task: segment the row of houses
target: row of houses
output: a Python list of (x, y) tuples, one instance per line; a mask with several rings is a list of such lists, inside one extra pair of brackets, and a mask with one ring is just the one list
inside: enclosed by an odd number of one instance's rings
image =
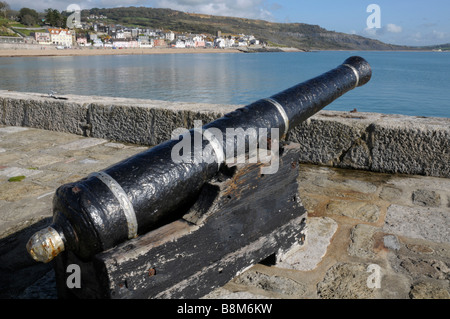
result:
[(67, 47), (72, 47), (73, 45), (82, 46), (107, 47), (128, 48), (149, 48), (154, 47), (169, 46), (177, 48), (198, 48), (211, 47), (222, 48), (237, 47), (253, 45), (258, 45), (260, 41), (251, 36), (242, 35), (221, 37), (220, 31), (214, 39), (210, 36), (202, 34), (176, 34), (172, 31), (166, 32), (159, 31), (147, 32), (138, 29), (134, 32), (130, 32), (122, 29), (112, 34), (97, 32), (89, 32), (76, 34), (73, 30), (50, 28), (45, 32), (35, 32), (35, 39), (38, 43), (48, 45), (50, 44)]
[(241, 34), (236, 36), (223, 36), (219, 30), (215, 36), (200, 34), (182, 34), (171, 31), (165, 31), (157, 29), (142, 28), (136, 27), (132, 28), (123, 26), (119, 24), (113, 25), (109, 25), (102, 22), (82, 22), (82, 28), (86, 30), (92, 30), (97, 33), (107, 35), (113, 40), (124, 40), (131, 41), (135, 40), (141, 43), (147, 37), (151, 39), (163, 39), (170, 45), (177, 48), (192, 47), (217, 47), (221, 48), (247, 46), (260, 44), (260, 41), (253, 36)]
[(53, 44), (55, 45), (67, 47), (71, 47), (75, 40), (75, 34), (72, 30), (66, 29), (49, 28), (46, 32), (35, 32), (35, 40), (40, 44), (49, 45)]

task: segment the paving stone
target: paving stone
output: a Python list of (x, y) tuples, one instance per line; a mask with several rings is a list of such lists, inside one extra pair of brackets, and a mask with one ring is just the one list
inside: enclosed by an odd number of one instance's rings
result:
[(35, 156), (33, 156), (23, 159), (18, 162), (18, 164), (28, 167), (38, 168), (39, 169), (59, 162), (63, 160), (64, 159), (60, 156), (51, 155), (45, 154), (35, 154)]
[(399, 250), (401, 247), (399, 242), (397, 236), (391, 235), (387, 235), (383, 237), (383, 242), (385, 247), (394, 250)]
[(358, 257), (363, 258), (375, 258), (376, 254), (373, 250), (374, 245), (375, 241), (374, 239), (374, 235), (380, 228), (364, 224), (357, 224), (352, 230), (350, 236), (351, 241), (348, 250), (349, 255)]
[(441, 280), (450, 280), (450, 270), (449, 266), (444, 261), (433, 259), (425, 259), (414, 257), (399, 256), (400, 262), (400, 266), (409, 274), (413, 277), (416, 278), (426, 277)]
[(450, 214), (442, 210), (435, 208), (434, 209), (422, 207), (410, 207), (395, 205), (391, 205), (388, 209), (386, 214), (385, 223), (383, 227), (383, 232), (414, 238), (420, 238), (432, 241), (446, 243), (450, 243)]
[(434, 191), (430, 190), (418, 189), (412, 193), (412, 199), (413, 203), (421, 206), (430, 207), (439, 207), (441, 203), (441, 199), (439, 194)]
[(376, 192), (377, 188), (377, 186), (372, 183), (365, 181), (358, 180), (354, 179), (347, 179), (340, 182), (340, 185), (351, 190), (356, 192), (367, 193), (372, 193)]
[(415, 244), (407, 244), (406, 247), (412, 252), (422, 254), (433, 254), (434, 252), (434, 250), (430, 247), (425, 245)]
[(450, 294), (448, 290), (438, 285), (428, 282), (420, 282), (413, 285), (409, 294), (410, 298), (415, 299), (450, 299)]
[(302, 270), (305, 271), (315, 269), (326, 253), (331, 240), (338, 227), (337, 223), (333, 219), (326, 217), (311, 217), (306, 220), (305, 243), (301, 246), (295, 246), (287, 252), (277, 255), (277, 260), (276, 267), (290, 269)]
[[(26, 178), (25, 180), (18, 182), (8, 182), (0, 183), (0, 200), (9, 201), (7, 202), (19, 201), (23, 199), (33, 197), (35, 198), (40, 195), (51, 190), (51, 189), (45, 186), (40, 185), (33, 183), (26, 182)], [(14, 185), (10, 184), (14, 183)]]
[(327, 206), (327, 212), (332, 215), (344, 216), (368, 222), (375, 222), (379, 219), (380, 211), (379, 207), (377, 205), (361, 201), (337, 200), (332, 200)]
[(317, 287), (319, 297), (326, 299), (370, 299), (378, 297), (379, 293), (377, 288), (369, 288), (367, 281), (370, 275), (371, 274), (367, 272), (368, 264), (360, 263), (337, 263), (328, 270), (322, 281), (318, 283)]
[(386, 187), (382, 187), (382, 189), (379, 195), (379, 197), (385, 200), (390, 202), (394, 202), (398, 200), (402, 195), (403, 192), (402, 189), (390, 186), (384, 186)]
[(259, 295), (245, 291), (233, 292), (224, 288), (221, 287), (213, 291), (207, 295), (201, 298), (202, 299), (269, 299), (269, 297)]
[(295, 281), (289, 278), (278, 276), (270, 276), (266, 274), (256, 271), (249, 270), (245, 272), (233, 280), (234, 283), (258, 288), (266, 291), (274, 293), (287, 295), (292, 296), (301, 296), (305, 294), (307, 290), (305, 285), (301, 283)]
[(41, 170), (25, 168), (15, 167), (6, 167), (2, 169), (0, 169), (0, 176), (5, 176), (3, 177), (9, 178), (17, 176), (22, 176), (29, 177), (42, 173), (42, 171)]
[(94, 138), (87, 138), (83, 139), (80, 139), (60, 146), (60, 148), (64, 149), (65, 150), (78, 150), (87, 148), (102, 144), (107, 142), (107, 140)]

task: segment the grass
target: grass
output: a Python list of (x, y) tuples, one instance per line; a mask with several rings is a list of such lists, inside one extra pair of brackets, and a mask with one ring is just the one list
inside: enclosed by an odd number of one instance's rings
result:
[(3, 26), (0, 26), (0, 36), (17, 37), (19, 36), (16, 33), (12, 32), (7, 28)]
[(24, 25), (18, 22), (14, 21), (10, 21), (10, 27), (14, 27), (27, 28), (39, 28), (43, 26), (37, 24), (30, 26)]
[(26, 178), (26, 177), (22, 175), (20, 176), (15, 176), (8, 179), (9, 182), (19, 182)]
[(45, 29), (33, 30), (17, 29), (18, 30), (14, 30), (26, 36), (30, 36), (32, 34), (30, 33), (40, 32), (44, 32), (47, 30)]

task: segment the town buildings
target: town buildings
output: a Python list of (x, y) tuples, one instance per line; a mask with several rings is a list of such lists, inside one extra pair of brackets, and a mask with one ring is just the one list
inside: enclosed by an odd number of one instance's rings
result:
[(66, 47), (71, 47), (73, 44), (73, 39), (74, 41), (73, 35), (73, 31), (68, 29), (63, 29), (49, 28), (48, 30), (50, 37), (50, 42), (53, 44)]
[(35, 32), (35, 39), (38, 43), (47, 45), (51, 44), (65, 47), (80, 46), (106, 47), (121, 48), (140, 48), (163, 47), (186, 48), (200, 48), (209, 47), (224, 48), (260, 45), (260, 41), (253, 36), (241, 34), (237, 35), (224, 35), (219, 31), (216, 35), (183, 33), (147, 28), (127, 27), (119, 25), (107, 25), (102, 22), (90, 22), (98, 19), (103, 20), (108, 17), (89, 16), (88, 22), (81, 22), (81, 29), (77, 29), (77, 33), (73, 30), (65, 29), (49, 28), (47, 32)]
[(51, 40), (50, 33), (46, 32), (36, 32), (35, 35), (35, 40), (40, 44), (48, 45), (52, 44)]

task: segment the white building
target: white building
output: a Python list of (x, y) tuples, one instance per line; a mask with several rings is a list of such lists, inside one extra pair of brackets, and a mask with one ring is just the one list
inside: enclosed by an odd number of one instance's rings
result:
[(35, 40), (40, 44), (52, 44), (50, 34), (47, 32), (35, 32)]
[(147, 36), (139, 36), (137, 41), (140, 48), (152, 48), (154, 45), (153, 39), (152, 39)]
[(205, 41), (203, 36), (199, 35), (198, 35), (194, 37), (193, 36), (194, 46), (197, 47), (205, 47), (206, 45)]
[(225, 48), (225, 39), (221, 37), (217, 37), (214, 41), (214, 47), (223, 48)]
[(49, 28), (48, 30), (50, 35), (51, 43), (62, 46), (67, 47), (71, 47), (73, 43), (73, 32), (67, 29), (57, 29)]
[(103, 47), (104, 45), (101, 39), (97, 38), (94, 40), (93, 41), (93, 46), (96, 47)]
[(175, 34), (171, 31), (167, 33), (165, 33), (165, 39), (169, 41), (170, 42), (174, 40), (175, 38)]
[(220, 48), (228, 48), (234, 46), (235, 42), (234, 38), (227, 38), (217, 37), (214, 41), (214, 46)]
[(186, 47), (185, 42), (184, 40), (179, 39), (176, 41), (175, 48), (184, 48)]

